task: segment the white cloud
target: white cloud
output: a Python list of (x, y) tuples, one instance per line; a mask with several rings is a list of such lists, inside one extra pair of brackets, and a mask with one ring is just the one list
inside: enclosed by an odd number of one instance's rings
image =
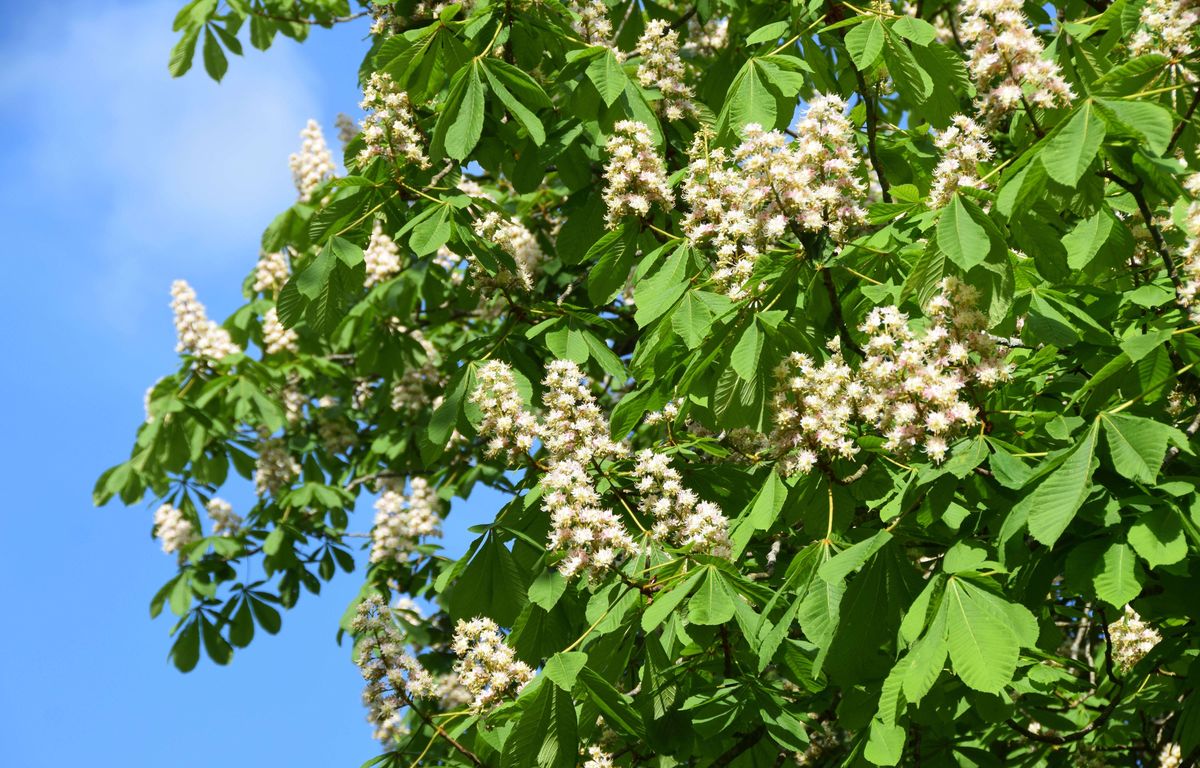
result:
[(147, 319), (161, 320), (169, 278), (177, 274), (201, 281), (226, 274), (234, 287), (256, 259), (258, 236), (271, 218), (294, 199), (286, 157), (299, 143), (298, 134), (308, 116), (316, 116), (319, 102), (310, 69), (294, 46), (278, 45), (264, 55), (247, 47), (246, 58), (233, 57), (225, 81), (218, 85), (206, 77), (198, 55), (194, 70), (178, 81), (169, 77), (165, 65), (175, 38), (170, 26), (178, 2), (142, 2), (118, 8), (83, 5), (63, 14), (47, 3), (7, 45), (0, 81), (0, 99), (21, 107), (32, 129), (22, 132), (20, 177), (27, 180), (27, 193), (57, 208), (70, 207), (79, 212), (79, 230), (60, 234), (87, 275), (78, 282), (79, 300), (103, 320), (132, 333)]

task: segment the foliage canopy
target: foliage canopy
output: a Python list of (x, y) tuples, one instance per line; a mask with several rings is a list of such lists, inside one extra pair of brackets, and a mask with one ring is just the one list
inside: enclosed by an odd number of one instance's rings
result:
[[(355, 565), (363, 494), (379, 492), (361, 593), (344, 617), (384, 747), (376, 766), (781, 765), (1045, 766), (1182, 764), (1200, 745), (1200, 665), (1192, 638), (1200, 589), (1198, 500), (1200, 207), (1188, 168), (1197, 161), (1197, 14), (1186, 1), (1073, 0), (1042, 6), (999, 0), (858, 6), (830, 0), (526, 1), (350, 5), (344, 0), (192, 0), (178, 14), (170, 72), (183, 76), (196, 58), (220, 81), (232, 54), (370, 14), (374, 22), (359, 77), (367, 117), (345, 131), (344, 175), (337, 174), (317, 124), (292, 162), (300, 199), (265, 228), (260, 262), (242, 286), (247, 303), (217, 327), (184, 282), (173, 288), (183, 365), (152, 387), (132, 455), (97, 481), (96, 502), (158, 500), (154, 531), (180, 566), (150, 605), (176, 614), (171, 659), (186, 672), (205, 654), (222, 665), (307, 592)], [(482, 484), (511, 496), (457, 561), (438, 554), (441, 518)], [(257, 503), (240, 517), (214, 496), (235, 474), (256, 483)]]

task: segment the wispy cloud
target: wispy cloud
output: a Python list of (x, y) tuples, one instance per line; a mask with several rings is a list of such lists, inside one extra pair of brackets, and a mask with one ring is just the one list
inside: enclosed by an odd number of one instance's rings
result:
[(57, 210), (64, 227), (55, 237), (89, 277), (75, 286), (88, 313), (128, 333), (142, 326), (149, 310), (159, 317), (170, 277), (177, 273), (204, 282), (219, 275), (233, 280), (248, 271), (257, 255), (257, 238), (266, 222), (293, 199), (287, 162), (306, 118), (316, 115), (318, 99), (309, 67), (291, 46), (281, 45), (264, 55), (250, 49), (245, 60), (236, 60), (220, 86), (199, 71), (173, 81), (166, 72), (166, 60), (174, 39), (170, 26), (178, 2), (144, 2), (113, 8), (84, 5), (61, 15), (54, 4), (45, 4), (4, 46), (4, 67), (0, 72), (0, 105), (24, 118), (18, 126), (9, 125), (7, 140), (22, 144), (13, 169), (24, 182), (20, 195)]

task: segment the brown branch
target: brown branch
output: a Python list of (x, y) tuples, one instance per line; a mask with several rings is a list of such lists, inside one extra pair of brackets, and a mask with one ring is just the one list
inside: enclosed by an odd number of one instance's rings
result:
[(746, 751), (754, 746), (758, 743), (765, 733), (765, 727), (761, 725), (746, 734), (728, 750), (722, 754), (711, 764), (712, 768), (720, 768), (729, 764)]
[(1167, 147), (1166, 153), (1170, 153), (1174, 148), (1180, 137), (1183, 131), (1190, 122), (1193, 115), (1200, 101), (1200, 88), (1198, 88), (1192, 99), (1191, 103), (1179, 123), (1174, 130)]
[(1141, 178), (1135, 182), (1131, 182), (1110, 171), (1104, 171), (1099, 175), (1116, 183), (1128, 192), (1134, 199), (1162, 261), (1169, 277), (1177, 290), (1183, 287), (1171, 256), (1159, 231), (1153, 220), (1153, 215), (1142, 192), (1143, 184)]
[(864, 355), (863, 351), (853, 340), (846, 325), (839, 298), (830, 269), (821, 267), (822, 277), (831, 305), (831, 311), (834, 319), (837, 324), (840, 336), (843, 343), (861, 357)]
[(885, 177), (883, 166), (877, 152), (877, 125), (878, 117), (876, 101), (870, 93), (862, 73), (855, 65), (854, 69), (859, 92), (863, 99), (866, 110), (866, 123), (868, 143), (868, 156), (877, 177), (880, 186), (882, 201), (890, 203), (892, 200), (889, 189), (889, 185)]

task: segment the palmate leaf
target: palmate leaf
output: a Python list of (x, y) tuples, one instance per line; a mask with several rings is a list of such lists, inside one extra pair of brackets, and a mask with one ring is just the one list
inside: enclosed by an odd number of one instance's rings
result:
[(1074, 187), (1095, 158), (1106, 134), (1105, 124), (1096, 111), (1094, 103), (1087, 99), (1072, 115), (1064, 126), (1056, 130), (1039, 155), (1042, 165), (1051, 178), (1067, 186)]
[(1168, 442), (1180, 434), (1177, 429), (1153, 420), (1122, 413), (1106, 413), (1101, 416), (1113, 466), (1118, 472), (1129, 479), (1145, 483), (1154, 483), (1158, 475), (1166, 453)]
[[(997, 694), (1012, 681), (1022, 641), (1029, 642), (1027, 624), (1036, 622), (1028, 610), (1011, 604), (963, 579), (950, 578), (941, 607), (946, 615), (946, 644), (955, 673), (972, 689)], [(932, 651), (929, 656), (937, 658)]]
[(1093, 423), (1062, 464), (1041, 482), (1021, 504), (1028, 509), (1028, 522), (1030, 533), (1039, 541), (1051, 547), (1067, 527), (1085, 500), (1090, 486), (1097, 439), (1098, 423)]
[(522, 713), (514, 729), (505, 742), (501, 765), (505, 768), (567, 768), (575, 765), (578, 743), (576, 713), (571, 697), (548, 678), (531, 682), (533, 690), (522, 695)]

